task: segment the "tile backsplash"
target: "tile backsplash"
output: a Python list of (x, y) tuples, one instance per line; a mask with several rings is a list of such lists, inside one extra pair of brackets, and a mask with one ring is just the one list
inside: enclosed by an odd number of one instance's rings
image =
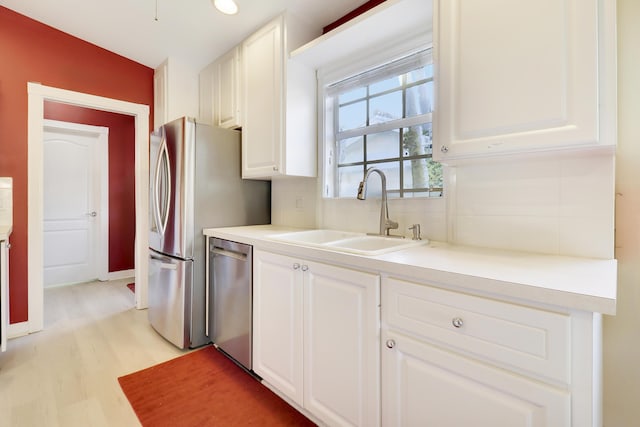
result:
[[(422, 235), (428, 239), (465, 245), (550, 254), (611, 259), (614, 255), (614, 228), (615, 158), (613, 153), (572, 155), (548, 155), (522, 159), (505, 159), (470, 163), (448, 168), (445, 197), (436, 199), (389, 199), (389, 216), (401, 225), (394, 234), (412, 235), (406, 228), (415, 223), (421, 224)], [(273, 224), (312, 228), (316, 227), (363, 232), (376, 232), (379, 224), (380, 199), (373, 197), (363, 201), (352, 199), (324, 199), (318, 196), (317, 179), (285, 179), (273, 181), (272, 220)]]
[(0, 225), (13, 225), (13, 200), (12, 177), (0, 177)]
[(614, 244), (614, 155), (595, 155), (542, 157), (526, 160), (514, 160), (460, 166), (451, 169), (455, 184), (449, 209), (449, 219), (452, 224), (449, 237), (451, 242), (460, 244), (562, 255), (569, 255), (602, 258), (613, 258)]

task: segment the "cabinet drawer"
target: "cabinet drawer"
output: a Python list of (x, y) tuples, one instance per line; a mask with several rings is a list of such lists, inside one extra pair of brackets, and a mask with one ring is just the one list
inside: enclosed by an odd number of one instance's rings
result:
[(393, 278), (383, 278), (382, 318), (388, 327), (399, 329), (460, 351), (568, 384), (570, 380), (571, 318), (566, 314), (556, 313), (469, 295)]

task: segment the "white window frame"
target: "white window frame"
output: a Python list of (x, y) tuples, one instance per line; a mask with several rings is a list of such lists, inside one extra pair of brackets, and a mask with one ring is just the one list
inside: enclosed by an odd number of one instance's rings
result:
[[(358, 58), (351, 58), (348, 62), (342, 61), (318, 70), (318, 137), (319, 145), (318, 168), (320, 172), (321, 198), (334, 199), (340, 199), (340, 197), (334, 196), (327, 183), (335, 181), (335, 175), (336, 171), (334, 153), (335, 140), (334, 123), (334, 106), (328, 95), (328, 88), (334, 84), (367, 71), (395, 61), (427, 49), (432, 49), (431, 34), (426, 34), (424, 38), (408, 40), (376, 49), (372, 47), (372, 51), (365, 53)], [(419, 116), (423, 122), (424, 115)]]

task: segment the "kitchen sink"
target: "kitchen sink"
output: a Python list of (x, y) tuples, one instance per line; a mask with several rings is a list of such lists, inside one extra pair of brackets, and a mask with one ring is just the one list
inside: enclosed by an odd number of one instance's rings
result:
[(301, 245), (315, 247), (337, 251), (369, 256), (373, 256), (427, 244), (429, 240), (411, 240), (402, 238), (368, 235), (361, 233), (324, 229), (302, 231), (286, 233), (271, 236), (273, 239)]
[(350, 238), (327, 243), (326, 246), (340, 250), (367, 255), (375, 255), (422, 245), (429, 242), (421, 240), (412, 240), (403, 238), (399, 238), (378, 236), (362, 236), (360, 237)]
[(274, 239), (297, 243), (315, 245), (320, 244), (361, 236), (367, 236), (362, 233), (341, 231), (328, 229), (316, 229), (314, 230), (310, 230), (286, 233), (270, 236)]

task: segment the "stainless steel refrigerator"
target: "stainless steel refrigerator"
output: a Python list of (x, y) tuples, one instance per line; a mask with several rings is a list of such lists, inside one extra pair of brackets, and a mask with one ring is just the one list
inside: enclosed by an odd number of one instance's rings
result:
[(150, 249), (148, 303), (148, 317), (153, 328), (169, 341), (181, 348), (198, 347), (209, 342), (206, 332), (207, 305), (205, 299), (207, 282), (205, 267), (207, 250), (202, 228), (270, 223), (271, 186), (269, 181), (241, 180), (240, 132), (201, 124), (190, 118), (181, 118), (167, 124), (150, 134)]

